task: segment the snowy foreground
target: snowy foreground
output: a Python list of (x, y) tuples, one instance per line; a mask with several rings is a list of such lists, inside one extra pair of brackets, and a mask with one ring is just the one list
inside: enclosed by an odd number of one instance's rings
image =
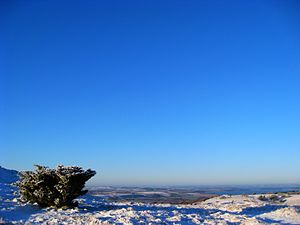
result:
[(287, 195), (278, 197), (276, 200), (267, 199), (263, 201), (258, 199), (259, 195), (244, 195), (222, 196), (212, 198), (196, 204), (182, 205), (158, 204), (118, 203), (108, 203), (102, 197), (87, 195), (80, 199), (80, 207), (75, 209), (63, 210), (55, 210), (50, 208), (42, 209), (35, 205), (24, 204), (20, 204), (17, 199), (12, 193), (16, 190), (8, 184), (0, 184), (0, 224), (101, 224), (250, 224), (300, 224), (300, 195)]

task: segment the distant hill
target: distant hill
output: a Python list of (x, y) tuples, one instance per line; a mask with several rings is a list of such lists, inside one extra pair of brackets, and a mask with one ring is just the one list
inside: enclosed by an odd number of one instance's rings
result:
[(18, 171), (14, 170), (7, 169), (0, 166), (0, 183), (12, 183), (17, 181), (19, 177), (18, 176)]

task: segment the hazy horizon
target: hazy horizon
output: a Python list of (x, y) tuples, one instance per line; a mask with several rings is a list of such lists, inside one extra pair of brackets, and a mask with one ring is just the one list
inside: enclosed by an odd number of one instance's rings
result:
[(21, 170), (32, 170), (35, 163), (51, 167), (61, 164), (76, 165), (97, 170), (97, 175), (92, 179), (91, 184), (120, 185), (157, 185), (292, 184), (300, 184), (300, 116), (300, 19), (299, 14), (300, 2), (275, 0), (251, 1), (87, 1), (2, 1), (0, 5), (0, 165), (7, 168)]

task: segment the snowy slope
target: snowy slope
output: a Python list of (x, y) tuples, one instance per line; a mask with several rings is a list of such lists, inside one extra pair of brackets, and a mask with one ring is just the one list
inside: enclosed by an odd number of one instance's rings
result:
[(6, 169), (0, 166), (0, 183), (12, 183), (17, 181), (18, 179), (18, 172), (14, 170), (12, 170)]

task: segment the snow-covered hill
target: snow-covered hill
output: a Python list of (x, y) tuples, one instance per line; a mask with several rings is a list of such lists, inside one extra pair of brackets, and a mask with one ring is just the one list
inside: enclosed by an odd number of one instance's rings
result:
[(14, 170), (7, 169), (0, 166), (0, 183), (12, 183), (17, 181), (18, 179), (18, 172)]

